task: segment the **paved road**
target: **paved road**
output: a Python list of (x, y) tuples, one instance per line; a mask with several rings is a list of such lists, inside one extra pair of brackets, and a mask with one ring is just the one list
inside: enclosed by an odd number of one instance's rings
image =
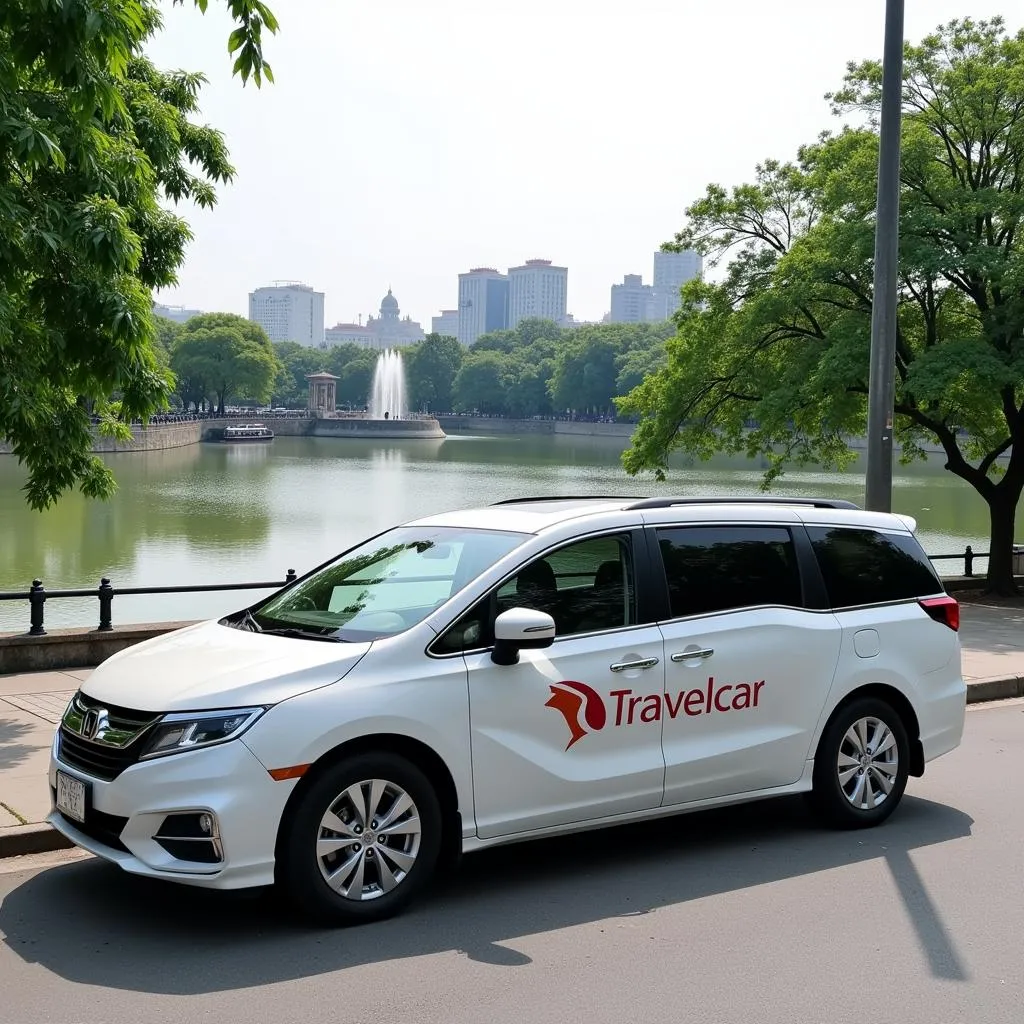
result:
[(233, 1022), (386, 1022), (390, 1024), (605, 1024), (863, 1024), (867, 1022), (1020, 1024), (1024, 1003), (1022, 850), (1024, 846), (1024, 701), (972, 708), (962, 749), (932, 765), (887, 827), (860, 834), (816, 831), (799, 801), (784, 801), (492, 852), (467, 860), (459, 878), (405, 918), (352, 931), (312, 931), (298, 926), (265, 895), (210, 895), (132, 879), (92, 859), (56, 855), (23, 867), (0, 866), (0, 1017), (14, 1024)]

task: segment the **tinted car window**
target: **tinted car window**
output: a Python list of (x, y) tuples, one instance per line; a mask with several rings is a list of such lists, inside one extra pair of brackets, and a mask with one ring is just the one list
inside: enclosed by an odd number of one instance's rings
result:
[(583, 540), (560, 549), (534, 561), (499, 589), (497, 596), (497, 613), (513, 607), (524, 607), (546, 612), (556, 620), (556, 637), (625, 627), (636, 623), (635, 592), (628, 536), (607, 536)]
[(515, 607), (523, 607), (546, 612), (555, 618), (557, 637), (625, 627), (636, 623), (636, 597), (631, 550), (628, 535), (584, 539), (534, 560), (487, 598), (479, 602), (442, 635), (432, 648), (437, 653), (449, 653), (487, 646), (493, 642), (493, 616)]
[(883, 533), (873, 530), (832, 527), (809, 527), (808, 532), (823, 575), (830, 602), (837, 608), (913, 599), (938, 593), (942, 588), (933, 567), (916, 539), (909, 534)]
[(764, 605), (802, 606), (802, 590), (795, 548), (789, 530), (783, 527), (737, 526), (659, 528), (657, 535), (667, 578), (672, 617), (680, 617)]

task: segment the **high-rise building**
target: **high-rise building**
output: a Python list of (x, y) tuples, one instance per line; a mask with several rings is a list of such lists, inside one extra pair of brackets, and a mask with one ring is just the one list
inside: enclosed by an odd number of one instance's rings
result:
[(642, 275), (625, 275), (622, 284), (611, 285), (611, 303), (610, 322), (615, 323), (639, 323), (655, 319), (655, 302), (654, 287), (642, 284)]
[(495, 269), (479, 267), (459, 275), (458, 284), (458, 328), (457, 339), (465, 346), (470, 346), (483, 334), (509, 327), (508, 312), (509, 279)]
[(567, 268), (552, 265), (551, 260), (531, 259), (521, 266), (510, 268), (508, 272), (509, 287), (508, 324), (512, 329), (522, 320), (528, 318), (540, 318), (560, 322), (565, 319), (567, 308)]
[(703, 267), (702, 255), (692, 250), (684, 250), (680, 252), (655, 252), (654, 257), (654, 319), (662, 320), (670, 318), (679, 308), (681, 303), (680, 289), (684, 283), (702, 275)]
[(324, 341), (324, 294), (300, 282), (276, 282), (271, 286), (259, 288), (249, 294), (249, 319), (261, 325), (271, 340), (275, 342), (291, 341), (310, 347), (321, 346)]
[(186, 308), (181, 306), (171, 306), (160, 304), (153, 302), (152, 311), (154, 315), (179, 323), (184, 323), (193, 317), (202, 313), (202, 310)]
[(458, 338), (459, 320), (459, 309), (453, 310), (442, 310), (440, 315), (432, 317), (431, 324), (431, 329), (432, 333), (443, 336)]

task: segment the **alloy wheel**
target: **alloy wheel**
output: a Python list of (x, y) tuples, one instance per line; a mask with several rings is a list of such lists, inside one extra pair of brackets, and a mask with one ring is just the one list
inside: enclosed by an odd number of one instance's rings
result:
[(897, 738), (891, 728), (880, 718), (869, 716), (858, 719), (851, 724), (840, 743), (837, 761), (838, 784), (849, 803), (858, 810), (869, 811), (883, 804), (895, 786), (899, 770), (899, 754)]
[(357, 902), (373, 900), (393, 891), (408, 876), (416, 861), (421, 845), (422, 827), (418, 810), (414, 801), (402, 787), (390, 781), (375, 778), (353, 784), (337, 796), (322, 817), (317, 834), (316, 857), (321, 874), (329, 886), (343, 898)]

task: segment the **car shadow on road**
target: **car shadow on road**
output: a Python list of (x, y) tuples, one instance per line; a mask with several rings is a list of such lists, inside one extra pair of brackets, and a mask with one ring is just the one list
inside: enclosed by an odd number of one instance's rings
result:
[(973, 820), (958, 809), (906, 796), (897, 814), (884, 827), (858, 832), (824, 832), (812, 823), (801, 800), (783, 799), (490, 850), (466, 858), (460, 869), (431, 895), (398, 919), (352, 929), (311, 929), (300, 924), (268, 892), (208, 892), (130, 876), (92, 858), (39, 873), (9, 893), (0, 906), (0, 932), (13, 953), (73, 982), (140, 992), (185, 995), (233, 990), (305, 978), (367, 964), (451, 951), (488, 964), (512, 968), (531, 963), (530, 958), (502, 944), (518, 937), (614, 918), (657, 912), (661, 908), (884, 857), (933, 975), (956, 982), (968, 977), (944, 922), (911, 860), (913, 851), (969, 836)]

